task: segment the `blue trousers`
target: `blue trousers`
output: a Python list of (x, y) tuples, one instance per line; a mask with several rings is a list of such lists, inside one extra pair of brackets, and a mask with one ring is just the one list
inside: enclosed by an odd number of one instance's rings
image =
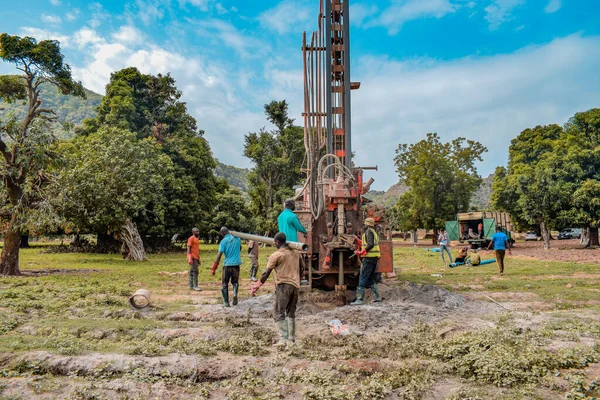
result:
[(443, 262), (445, 262), (444, 253), (446, 251), (449, 257), (449, 263), (452, 263), (452, 255), (450, 249), (447, 245), (442, 245), (444, 244), (440, 245), (442, 258)]
[(360, 271), (359, 282), (358, 286), (364, 288), (373, 287), (371, 286), (375, 283), (375, 279), (374, 281), (377, 266), (378, 258), (362, 258), (362, 266)]

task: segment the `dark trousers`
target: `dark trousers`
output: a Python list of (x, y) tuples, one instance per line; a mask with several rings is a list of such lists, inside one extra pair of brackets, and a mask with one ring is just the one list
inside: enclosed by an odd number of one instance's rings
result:
[(377, 266), (378, 258), (362, 258), (362, 266), (360, 271), (359, 282), (358, 286), (360, 287), (367, 288), (371, 287), (375, 283), (375, 277)]
[(232, 285), (237, 285), (239, 280), (240, 268), (240, 266), (225, 266), (227, 267), (223, 267), (222, 278), (222, 288), (227, 289), (230, 281)]
[(281, 321), (287, 318), (295, 318), (298, 299), (299, 297), (299, 289), (293, 285), (284, 283), (277, 285), (275, 295), (274, 309), (273, 314), (275, 322)]
[(505, 250), (495, 250), (495, 255), (498, 267), (500, 273), (503, 273), (504, 269), (504, 262), (505, 254)]
[(195, 258), (193, 258), (192, 263), (190, 266), (189, 277), (189, 287), (192, 288), (196, 286), (199, 272), (199, 260)]

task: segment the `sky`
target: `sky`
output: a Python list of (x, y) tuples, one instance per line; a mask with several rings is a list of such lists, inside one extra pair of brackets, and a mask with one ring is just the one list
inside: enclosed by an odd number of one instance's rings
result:
[[(375, 178), (374, 189), (385, 190), (398, 180), (393, 160), (399, 143), (414, 143), (424, 138), (428, 132), (437, 132), (445, 142), (460, 136), (481, 142), (489, 149), (477, 170), (485, 177), (507, 161), (509, 142), (527, 127), (554, 123), (563, 124), (577, 112), (600, 106), (600, 0), (350, 0), (352, 81), (361, 81), (361, 89), (352, 92), (353, 147), (356, 165), (380, 167), (378, 171), (367, 171)], [(291, 117), (302, 123), (303, 94), (301, 42), (302, 32), (316, 29), (320, 0), (107, 0), (95, 2), (70, 0), (1, 0), (0, 31), (39, 39), (58, 39), (75, 78), (94, 91), (102, 94), (112, 72), (134, 65), (144, 73), (171, 73), (199, 127), (205, 131), (215, 157), (231, 166), (252, 167), (243, 154), (244, 135), (268, 126), (262, 106), (272, 100), (288, 100)], [(0, 73), (14, 73), (10, 65), (0, 64)]]

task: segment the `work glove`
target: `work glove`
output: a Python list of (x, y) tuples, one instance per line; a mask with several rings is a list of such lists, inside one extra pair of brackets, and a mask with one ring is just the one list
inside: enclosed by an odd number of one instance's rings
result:
[(193, 263), (193, 258), (191, 254), (187, 254), (187, 260), (189, 265), (192, 265)]
[(255, 282), (251, 288), (251, 295), (254, 296), (255, 296), (255, 294), (258, 290), (263, 284), (260, 280), (259, 280)]
[(362, 250), (358, 251), (358, 250), (354, 252), (356, 256), (362, 257), (363, 256), (367, 255), (367, 251), (366, 250)]
[(217, 262), (215, 262), (212, 267), (211, 271), (211, 275), (214, 276), (219, 265)]

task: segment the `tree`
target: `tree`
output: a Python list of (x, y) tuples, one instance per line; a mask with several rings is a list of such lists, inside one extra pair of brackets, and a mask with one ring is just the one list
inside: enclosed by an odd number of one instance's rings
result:
[(474, 191), (478, 188), (482, 181), (475, 166), (475, 161), (482, 161), (481, 155), (488, 150), (476, 141), (466, 140), (460, 137), (448, 143), (442, 143), (437, 133), (428, 133), (427, 138), (415, 144), (400, 144), (396, 151), (395, 164), (400, 178), (410, 189), (400, 199), (396, 207), (403, 209), (399, 214), (403, 216), (404, 226), (408, 229), (424, 228), (434, 230), (433, 244), (437, 243), (437, 230), (440, 226), (444, 226), (446, 220), (453, 219), (458, 212), (468, 210), (470, 200)]
[(0, 97), (7, 102), (23, 100), (27, 103), (27, 111), (22, 120), (18, 122), (13, 118), (4, 123), (0, 123), (0, 152), (3, 156), (0, 160), (0, 173), (4, 189), (7, 193), (10, 203), (9, 211), (11, 216), (5, 234), (4, 245), (0, 262), (0, 274), (19, 275), (19, 249), (21, 238), (20, 217), (34, 206), (30, 193), (44, 182), (43, 166), (49, 155), (45, 150), (52, 142), (46, 123), (55, 120), (52, 109), (44, 107), (40, 92), (40, 84), (49, 83), (57, 87), (61, 93), (85, 97), (82, 84), (73, 80), (69, 65), (65, 63), (58, 42), (51, 40), (37, 41), (30, 37), (21, 38), (3, 33), (0, 37), (0, 59), (14, 65), (23, 74), (16, 77), (3, 77), (0, 81)]
[(63, 163), (53, 186), (54, 193), (52, 197), (56, 200), (58, 212), (73, 228), (76, 232), (109, 232), (117, 235), (123, 241), (126, 259), (141, 260), (146, 259), (141, 238), (133, 221), (138, 218), (149, 219), (160, 225), (165, 220), (165, 187), (172, 179), (172, 163), (168, 156), (162, 153), (161, 147), (154, 138), (137, 139), (135, 134), (121, 129), (104, 127), (95, 133), (61, 144), (59, 149)]
[(284, 101), (274, 101), (264, 106), (267, 119), (275, 125), (277, 129), (270, 131), (264, 129), (257, 133), (250, 133), (245, 136), (244, 155), (252, 160), (254, 167), (248, 175), (251, 211), (257, 216), (257, 228), (262, 232), (273, 232), (277, 230), (276, 220), (277, 216), (282, 209), (284, 200), (294, 194), (293, 186), (298, 184), (302, 178), (301, 168), (305, 155), (303, 139), (303, 128), (293, 125), (293, 120), (288, 117), (288, 102)]
[(221, 227), (225, 226), (233, 231), (248, 232), (252, 231), (252, 215), (249, 210), (246, 202), (240, 190), (236, 188), (229, 188), (224, 193), (219, 194), (217, 203), (213, 213), (212, 223), (211, 226), (212, 230), (218, 232)]
[[(180, 101), (182, 94), (176, 87), (174, 79), (169, 75), (146, 75), (131, 67), (113, 73), (106, 89), (106, 93), (98, 109), (97, 118), (86, 120), (82, 129), (77, 132), (81, 135), (87, 135), (103, 127), (114, 127), (135, 133), (138, 139), (153, 138), (158, 142), (162, 152), (171, 158), (173, 166), (173, 177), (165, 188), (165, 204), (151, 204), (148, 213), (133, 218), (140, 231), (147, 235), (161, 236), (169, 238), (174, 234), (185, 232), (195, 225), (204, 230), (210, 225), (212, 209), (216, 203), (218, 192), (225, 189), (227, 185), (213, 175), (216, 164), (207, 141), (203, 136), (204, 132), (198, 129), (196, 120), (188, 114), (186, 104)], [(164, 217), (159, 224), (148, 216), (163, 212)], [(153, 211), (153, 206), (159, 209)]]

